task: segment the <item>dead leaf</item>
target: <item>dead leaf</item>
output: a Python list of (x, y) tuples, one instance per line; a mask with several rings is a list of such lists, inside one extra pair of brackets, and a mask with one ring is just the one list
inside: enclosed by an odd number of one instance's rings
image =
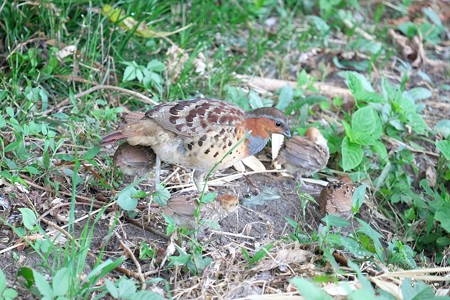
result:
[(303, 264), (310, 260), (312, 253), (299, 248), (296, 245), (294, 248), (284, 249), (277, 251), (276, 256), (272, 258), (268, 256), (256, 266), (252, 270), (257, 272), (268, 271), (277, 268), (281, 266), (288, 266), (292, 264)]

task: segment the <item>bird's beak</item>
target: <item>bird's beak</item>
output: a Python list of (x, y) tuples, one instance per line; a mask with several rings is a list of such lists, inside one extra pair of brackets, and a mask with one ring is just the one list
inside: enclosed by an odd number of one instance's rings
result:
[(289, 128), (285, 128), (282, 134), (288, 138), (291, 138), (291, 134)]

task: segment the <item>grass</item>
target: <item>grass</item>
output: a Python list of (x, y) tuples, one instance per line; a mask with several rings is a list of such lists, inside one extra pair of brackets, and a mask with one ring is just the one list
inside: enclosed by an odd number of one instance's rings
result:
[[(351, 297), (387, 297), (425, 294), (431, 296), (449, 285), (432, 283), (444, 277), (416, 277), (406, 272), (402, 276), (422, 281), (403, 280), (396, 287), (397, 294), (385, 286), (393, 283), (377, 276), (382, 271), (413, 270), (425, 267), (424, 273), (448, 274), (448, 260), (450, 153), (448, 137), (449, 69), (423, 63), (416, 68), (403, 55), (397, 41), (390, 38), (388, 29), (396, 29), (410, 38), (422, 36), (424, 49), (436, 60), (440, 58), (435, 46), (449, 47), (445, 35), (448, 30), (435, 7), (418, 9), (421, 20), (407, 12), (417, 6), (409, 1), (368, 5), (351, 1), (188, 1), (123, 1), (112, 7), (116, 18), (102, 12), (102, 1), (44, 1), (40, 3), (4, 1), (0, 6), (0, 203), (6, 202), (0, 216), (4, 230), (14, 232), (4, 249), (23, 239), (27, 249), (12, 248), (0, 254), (22, 267), (5, 269), (6, 285), (0, 282), (0, 298), (14, 298), (14, 291), (51, 299), (112, 297), (118, 299), (134, 299), (140, 297), (203, 297), (198, 292), (214, 266), (218, 266), (214, 296), (232, 297), (230, 289), (250, 278), (247, 270), (261, 271), (281, 250), (305, 247), (316, 262), (308, 276), (295, 266), (300, 262), (288, 257), (282, 258), (292, 271), (288, 279), (279, 273), (272, 282), (274, 291), (286, 294), (290, 277), (307, 277), (307, 281), (296, 278), (291, 283), (306, 297), (312, 299), (317, 295), (329, 296), (320, 288), (336, 281), (349, 283), (356, 277), (363, 288), (349, 293)], [(292, 118), (293, 131), (302, 133), (312, 124), (320, 127), (329, 143), (331, 158), (323, 174), (334, 177), (346, 173), (357, 183), (367, 185), (365, 206), (355, 208), (356, 217), (350, 234), (342, 236), (339, 231), (349, 223), (328, 217), (324, 224), (315, 226), (305, 219), (307, 226), (290, 218), (286, 220), (291, 229), (286, 236), (251, 243), (242, 241), (240, 232), (225, 253), (211, 241), (203, 241), (170, 223), (170, 230), (179, 236), (162, 244), (152, 240), (129, 239), (129, 245), (123, 242), (122, 227), (145, 214), (137, 210), (126, 212), (108, 202), (130, 203), (142, 210), (149, 198), (140, 184), (125, 187), (100, 145), (101, 136), (115, 129), (124, 110), (147, 110), (154, 105), (143, 99), (161, 102), (190, 98), (197, 95), (225, 99), (248, 109), (273, 104), (284, 109)], [(235, 74), (298, 82), (298, 88), (285, 87), (275, 90), (247, 87)], [(347, 88), (356, 100), (352, 105), (341, 95), (330, 97), (313, 88), (316, 81)], [(167, 189), (145, 190), (154, 198), (167, 200)], [(20, 257), (29, 252), (36, 254), (34, 264), (20, 264)], [(114, 86), (140, 93), (142, 98), (104, 87)], [(81, 206), (86, 207), (91, 219), (78, 221)], [(186, 29), (162, 38), (157, 36), (182, 28)], [(339, 259), (338, 251), (345, 252), (346, 264)], [(227, 267), (234, 272), (228, 273), (221, 262), (227, 256)], [(394, 23), (407, 15), (412, 22)], [(176, 282), (190, 282), (192, 291)], [(429, 107), (439, 108), (437, 116), (430, 113)], [(11, 221), (14, 214), (22, 216), (22, 221)], [(52, 228), (56, 229), (57, 236), (48, 235)], [(84, 93), (93, 87), (98, 87), (94, 92)], [(99, 228), (106, 228), (101, 237)]]

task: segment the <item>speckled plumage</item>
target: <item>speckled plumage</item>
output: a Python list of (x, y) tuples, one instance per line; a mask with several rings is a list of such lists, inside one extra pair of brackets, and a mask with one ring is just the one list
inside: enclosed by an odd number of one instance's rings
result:
[(352, 213), (352, 201), (354, 192), (356, 188), (353, 182), (347, 177), (342, 177), (337, 181), (331, 182), (322, 190), (318, 199), (320, 213), (324, 215), (326, 213), (340, 216), (344, 218), (349, 218)]
[(156, 159), (156, 155), (150, 147), (140, 146), (139, 145), (133, 146), (124, 141), (117, 149), (114, 154), (113, 160), (115, 164), (125, 175), (134, 176), (142, 176), (150, 172), (154, 166)]
[[(125, 138), (130, 145), (150, 146), (160, 159), (168, 163), (179, 164), (196, 170), (196, 184), (199, 189), (204, 173), (208, 172), (218, 163), (216, 170), (224, 169), (229, 167), (246, 157), (257, 153), (265, 146), (271, 133), (280, 133), (290, 137), (287, 118), (282, 112), (274, 108), (262, 108), (247, 112), (237, 106), (227, 102), (212, 99), (197, 98), (190, 100), (161, 104), (146, 112), (144, 116), (140, 119), (133, 117), (134, 121), (122, 127), (117, 131), (105, 137), (102, 143), (107, 144)], [(244, 142), (236, 144), (248, 134)], [(224, 156), (228, 151), (232, 151), (225, 158)]]
[(279, 156), (275, 160), (274, 165), (283, 165), (290, 173), (295, 174), (299, 177), (306, 176), (310, 176), (322, 169), (326, 167), (329, 157), (329, 151), (326, 140), (317, 128), (311, 127), (307, 131), (304, 137), (300, 136), (296, 136), (286, 142), (280, 150)]

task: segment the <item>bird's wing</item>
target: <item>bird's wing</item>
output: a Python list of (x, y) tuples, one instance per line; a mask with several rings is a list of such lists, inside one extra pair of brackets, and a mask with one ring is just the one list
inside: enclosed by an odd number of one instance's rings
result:
[(287, 161), (291, 164), (301, 168), (308, 168), (308, 166), (321, 167), (324, 163), (325, 157), (324, 159), (323, 150), (322, 148), (313, 142), (305, 138), (299, 137), (293, 139), (286, 143), (285, 147), (281, 155), (283, 155), (286, 161)]
[(191, 100), (168, 103), (158, 106), (150, 110), (146, 114), (146, 118), (153, 120), (164, 129), (172, 131), (178, 135), (190, 137), (190, 136), (201, 135), (213, 131), (220, 131), (227, 127), (236, 127), (244, 120), (245, 114), (243, 110), (237, 106), (223, 101), (212, 99), (197, 98)]

